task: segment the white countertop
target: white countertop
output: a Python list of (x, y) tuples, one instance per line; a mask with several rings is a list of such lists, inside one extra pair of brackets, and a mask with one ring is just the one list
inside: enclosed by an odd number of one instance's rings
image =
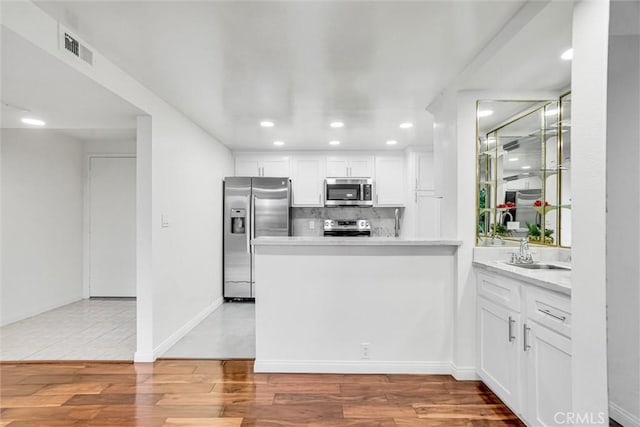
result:
[[(550, 290), (568, 295), (571, 295), (571, 270), (531, 270), (511, 265), (504, 261), (482, 261), (478, 260), (473, 262), (474, 266), (528, 283)], [(570, 267), (570, 263), (555, 261), (544, 262), (544, 263)]]
[(406, 239), (390, 237), (328, 237), (318, 236), (310, 237), (292, 236), (284, 237), (260, 237), (252, 241), (252, 244), (259, 246), (280, 246), (284, 245), (291, 246), (387, 246), (460, 246), (463, 242), (456, 240), (424, 240)]

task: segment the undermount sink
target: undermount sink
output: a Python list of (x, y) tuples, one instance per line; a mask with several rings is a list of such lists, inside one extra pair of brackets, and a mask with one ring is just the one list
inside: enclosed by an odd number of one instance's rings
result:
[(523, 263), (508, 263), (508, 265), (514, 266), (527, 269), (538, 270), (571, 270), (571, 268), (569, 267), (554, 265), (550, 264), (538, 263), (527, 264)]

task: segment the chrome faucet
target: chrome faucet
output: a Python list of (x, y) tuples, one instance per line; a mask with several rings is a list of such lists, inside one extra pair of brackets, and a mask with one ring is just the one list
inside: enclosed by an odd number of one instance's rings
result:
[(511, 254), (511, 263), (516, 264), (518, 263), (531, 264), (534, 262), (528, 243), (528, 237), (523, 237), (520, 241), (519, 253), (515, 253), (515, 252)]
[(502, 236), (498, 235), (494, 235), (491, 239), (490, 243), (494, 246), (496, 238), (500, 243), (500, 245), (504, 245), (504, 239)]
[(506, 216), (508, 215), (511, 223), (513, 221), (513, 217), (511, 213), (507, 211), (505, 211), (503, 215), (503, 216), (506, 220)]
[(394, 213), (395, 219), (395, 226), (394, 235), (396, 238), (399, 237), (400, 225), (399, 213), (399, 209), (397, 208), (396, 208)]

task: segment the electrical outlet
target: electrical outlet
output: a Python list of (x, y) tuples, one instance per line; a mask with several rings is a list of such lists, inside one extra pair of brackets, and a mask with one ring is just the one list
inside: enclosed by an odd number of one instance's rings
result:
[(312, 220), (310, 220), (309, 223), (309, 229), (311, 230), (315, 229), (315, 222)]
[(360, 355), (361, 359), (369, 359), (370, 357), (370, 343), (366, 342), (360, 344)]

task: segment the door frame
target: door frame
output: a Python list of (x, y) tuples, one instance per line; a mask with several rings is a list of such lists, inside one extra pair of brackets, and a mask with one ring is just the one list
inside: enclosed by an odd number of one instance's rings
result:
[[(91, 227), (91, 213), (90, 204), (91, 196), (90, 192), (91, 184), (91, 172), (90, 167), (92, 158), (132, 158), (136, 159), (136, 175), (138, 166), (137, 161), (137, 155), (132, 153), (106, 153), (104, 154), (96, 153), (85, 154), (84, 164), (83, 197), (83, 264), (82, 289), (83, 299), (90, 299), (91, 251), (91, 237), (90, 233)], [(136, 225), (136, 241), (137, 239), (137, 223)]]

